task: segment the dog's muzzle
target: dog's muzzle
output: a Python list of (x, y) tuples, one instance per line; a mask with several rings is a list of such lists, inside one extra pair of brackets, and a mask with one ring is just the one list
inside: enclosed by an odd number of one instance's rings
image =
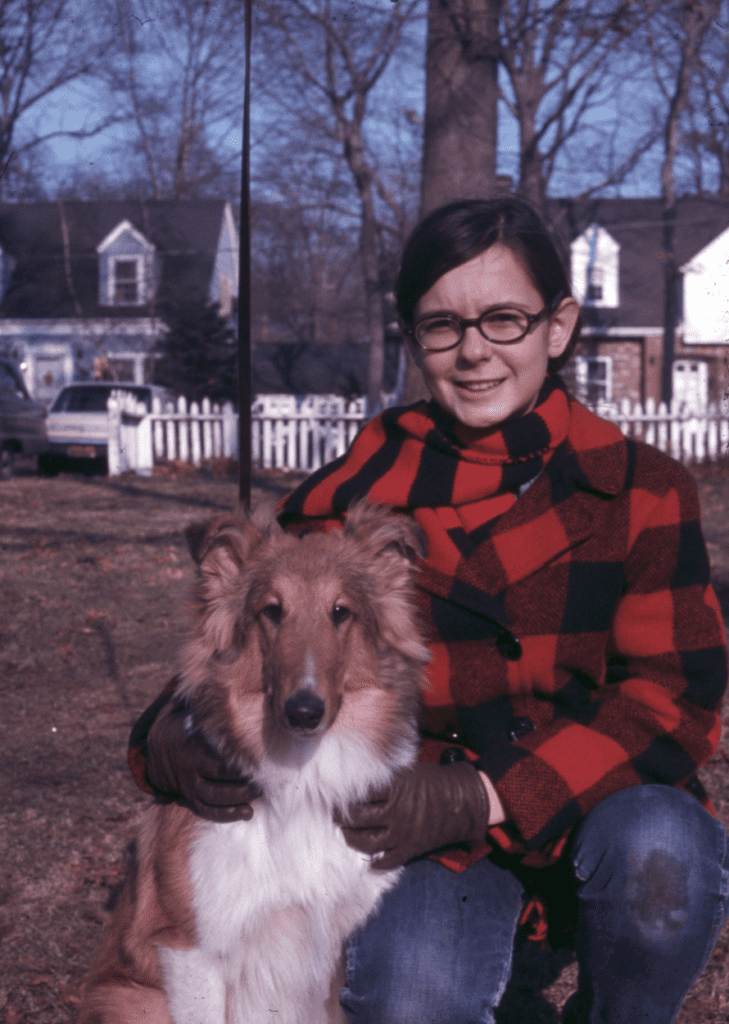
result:
[(286, 700), (284, 706), (284, 713), (286, 721), (289, 727), (300, 731), (313, 731), (319, 724), (324, 716), (325, 704), (317, 694), (310, 690), (300, 690)]

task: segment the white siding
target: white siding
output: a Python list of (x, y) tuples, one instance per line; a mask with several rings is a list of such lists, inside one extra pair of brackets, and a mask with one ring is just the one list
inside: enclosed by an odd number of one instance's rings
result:
[(719, 235), (682, 268), (683, 278), (683, 305), (684, 309), (683, 338), (685, 344), (729, 343), (729, 228)]

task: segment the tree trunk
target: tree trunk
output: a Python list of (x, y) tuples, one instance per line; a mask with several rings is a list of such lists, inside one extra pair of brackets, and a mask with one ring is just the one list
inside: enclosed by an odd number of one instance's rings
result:
[(662, 237), (664, 268), (664, 318), (662, 375), (661, 387), (662, 399), (669, 407), (673, 396), (672, 366), (675, 354), (676, 329), (679, 315), (679, 293), (680, 277), (677, 265), (675, 249), (675, 229), (676, 211), (675, 202), (664, 208), (662, 218)]
[(679, 309), (678, 298), (679, 276), (675, 248), (676, 201), (674, 164), (678, 142), (678, 122), (683, 103), (683, 74), (679, 74), (675, 93), (670, 107), (664, 134), (664, 156), (661, 169), (662, 199), (662, 250), (664, 285), (664, 313), (663, 354), (661, 388), (662, 399), (669, 407), (673, 396), (672, 383), (672, 367), (675, 351), (675, 340)]
[(499, 54), (498, 19), (500, 0), (430, 0), (426, 65), (426, 101), (420, 213), (422, 217), (439, 206), (459, 198), (487, 198), (496, 188), (498, 72)]
[(366, 295), (366, 311), (369, 340), (368, 383), (368, 409), (371, 413), (380, 408), (384, 376), (385, 333), (383, 300), (379, 269), (375, 218), (371, 182), (361, 193), (362, 221), (360, 237), (361, 254)]
[(520, 134), (520, 169), (518, 193), (525, 199), (540, 213), (545, 213), (546, 184), (544, 177), (542, 163), (542, 155), (539, 150), (538, 133), (536, 127), (536, 111), (541, 100), (541, 88), (537, 83), (530, 95), (521, 97), (519, 124)]
[[(498, 21), (501, 0), (429, 0), (428, 35), (426, 66), (426, 101), (420, 211), (421, 217), (443, 204), (462, 198), (487, 198), (497, 191), (497, 117), (499, 46)], [(403, 398), (408, 404), (428, 395), (419, 369), (409, 357)]]
[(663, 158), (661, 170), (662, 204), (662, 234), (664, 274), (664, 324), (662, 378), (662, 400), (669, 404), (673, 396), (672, 366), (675, 353), (675, 342), (679, 313), (679, 297), (680, 277), (675, 248), (676, 199), (675, 162), (680, 140), (680, 118), (687, 104), (691, 76), (695, 69), (702, 42), (711, 23), (712, 8), (697, 0), (689, 0), (680, 10), (680, 32), (681, 48), (665, 123), (664, 134)]
[(365, 96), (360, 94), (356, 97), (353, 117), (349, 121), (345, 116), (342, 108), (337, 109), (338, 123), (344, 146), (344, 154), (355, 182), (361, 204), (360, 255), (363, 271), (367, 332), (369, 336), (368, 384), (367, 394), (369, 415), (380, 408), (384, 374), (384, 353), (385, 339), (384, 312), (378, 251), (373, 191), (373, 173), (366, 159), (361, 132), (361, 126), (364, 116)]

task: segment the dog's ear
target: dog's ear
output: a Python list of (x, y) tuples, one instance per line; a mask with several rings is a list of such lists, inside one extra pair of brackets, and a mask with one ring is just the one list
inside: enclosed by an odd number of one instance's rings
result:
[(193, 523), (186, 528), (185, 533), (190, 553), (198, 566), (216, 549), (222, 549), (239, 569), (244, 564), (251, 549), (263, 536), (262, 532), (247, 516), (231, 514), (220, 516), (208, 521)]
[(351, 503), (347, 511), (344, 534), (364, 544), (374, 559), (388, 552), (397, 553), (413, 564), (417, 556), (425, 557), (427, 553), (427, 541), (425, 533), (416, 521), (409, 516), (393, 513), (384, 506), (372, 505), (365, 499), (359, 499)]
[(249, 513), (243, 511), (219, 516), (212, 519), (189, 524), (185, 531), (186, 538), (191, 556), (198, 566), (216, 546), (229, 549), (232, 558), (241, 566), (247, 558), (249, 552), (263, 537), (282, 531), (276, 520), (276, 507), (273, 502), (264, 499), (258, 503), (253, 511)]
[(204, 642), (199, 649), (206, 658), (227, 653), (235, 644), (239, 650), (243, 643), (241, 619), (249, 580), (246, 567), (265, 534), (253, 524), (247, 515), (228, 514), (219, 516), (207, 522), (193, 524), (185, 530), (191, 554), (198, 567), (196, 602), (200, 625), (200, 637)]
[(413, 592), (414, 576), (412, 564), (417, 557), (428, 554), (425, 532), (411, 517), (390, 512), (385, 508), (358, 502), (349, 507), (345, 527), (345, 540), (349, 537), (358, 551), (360, 574), (370, 577), (369, 604), (374, 616), (373, 626), (385, 643), (422, 667), (430, 660), (431, 654), (423, 639), (423, 632), (419, 624)]

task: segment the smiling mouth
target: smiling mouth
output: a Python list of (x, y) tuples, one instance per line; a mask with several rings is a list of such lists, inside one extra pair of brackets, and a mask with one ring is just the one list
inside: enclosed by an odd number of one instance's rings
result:
[(472, 394), (484, 394), (495, 390), (500, 384), (504, 382), (504, 379), (481, 381), (455, 381), (454, 385), (460, 389)]

